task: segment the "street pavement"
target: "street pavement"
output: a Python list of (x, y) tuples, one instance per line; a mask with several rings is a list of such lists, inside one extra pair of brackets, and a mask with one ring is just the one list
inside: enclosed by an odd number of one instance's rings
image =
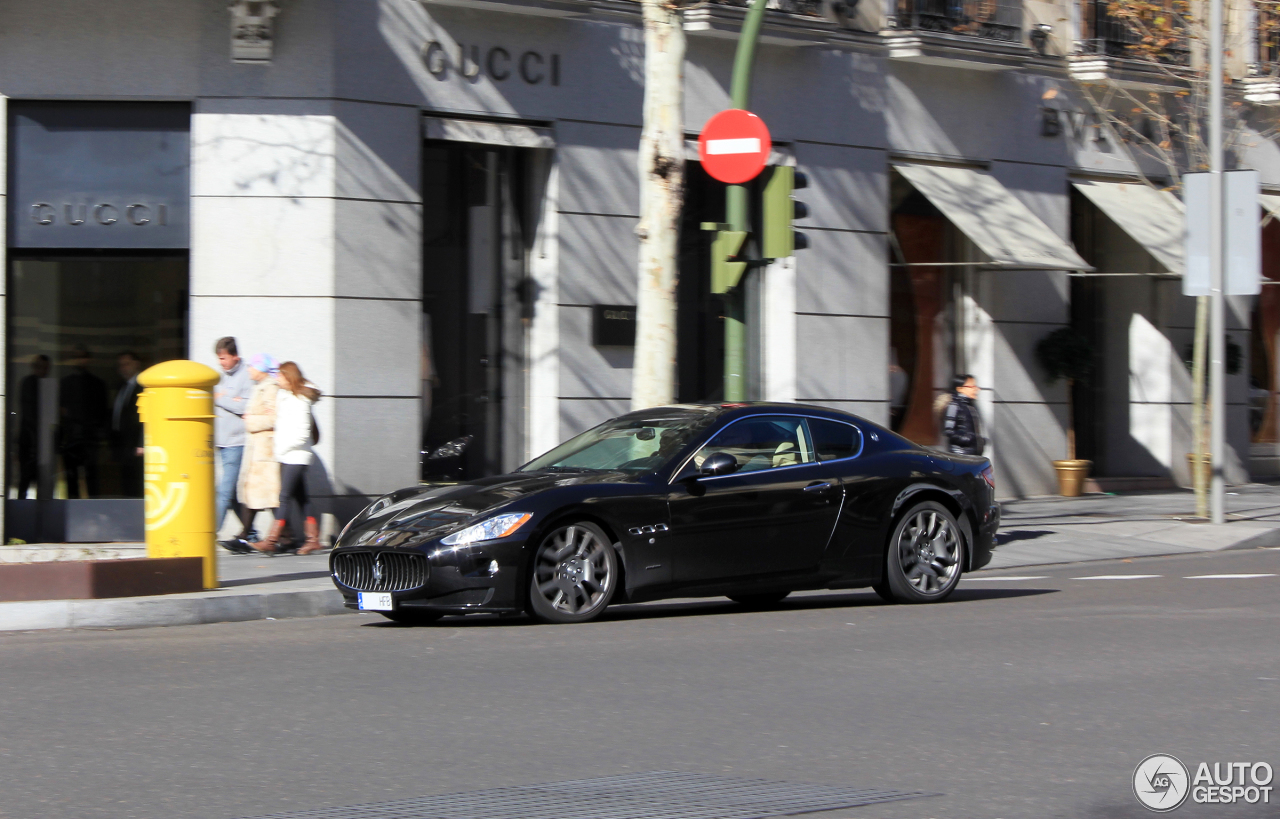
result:
[[(0, 634), (0, 817), (231, 819), (523, 784), (662, 770), (940, 794), (926, 798), (813, 815), (830, 819), (932, 817), (1137, 817), (1149, 815), (1130, 791), (1134, 767), (1150, 753), (1171, 753), (1187, 764), (1264, 761), (1280, 769), (1276, 706), (1280, 690), (1280, 549), (1252, 549), (982, 572), (965, 579), (949, 603), (892, 607), (868, 592), (798, 594), (774, 610), (750, 611), (722, 599), (618, 606), (597, 623), (560, 627), (479, 615), (414, 629), (364, 615), (104, 632), (78, 630)], [(1269, 806), (1182, 806), (1177, 817), (1277, 816), (1275, 801)]]

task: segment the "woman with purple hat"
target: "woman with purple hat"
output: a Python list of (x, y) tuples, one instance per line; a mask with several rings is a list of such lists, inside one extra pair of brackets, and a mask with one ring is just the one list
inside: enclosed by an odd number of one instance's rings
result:
[(280, 494), (280, 467), (274, 456), (274, 432), (276, 420), (276, 400), (279, 387), (276, 377), (279, 367), (278, 362), (270, 355), (259, 353), (248, 359), (247, 370), (250, 379), (255, 383), (242, 417), (248, 434), (237, 488), (241, 506), (242, 531), (238, 537), (223, 544), (229, 550), (238, 553), (252, 552), (251, 544), (257, 540), (253, 527), (254, 516), (261, 510), (275, 510)]

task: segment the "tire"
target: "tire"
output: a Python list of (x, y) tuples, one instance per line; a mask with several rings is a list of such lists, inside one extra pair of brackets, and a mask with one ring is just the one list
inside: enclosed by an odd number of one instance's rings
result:
[(896, 603), (934, 603), (943, 601), (954, 591), (962, 575), (965, 543), (963, 531), (952, 514), (941, 503), (925, 501), (910, 508), (902, 517), (894, 529), (887, 547), (884, 581), (872, 588), (881, 596)]
[(386, 618), (401, 625), (412, 626), (428, 625), (439, 620), (443, 614), (427, 610), (403, 610), (385, 611), (378, 612)]
[(747, 608), (768, 608), (778, 604), (791, 593), (787, 591), (785, 592), (742, 594), (734, 594), (728, 595), (729, 599)]
[(536, 618), (548, 623), (579, 623), (593, 620), (605, 610), (616, 592), (620, 571), (617, 554), (610, 539), (599, 526), (589, 522), (577, 522), (556, 527), (542, 538), (535, 550), (530, 572), (529, 611)]

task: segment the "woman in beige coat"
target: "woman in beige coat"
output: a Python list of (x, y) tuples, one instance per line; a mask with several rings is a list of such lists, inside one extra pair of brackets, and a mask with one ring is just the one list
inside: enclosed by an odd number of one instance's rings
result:
[(280, 498), (280, 467), (274, 455), (274, 432), (276, 421), (276, 399), (279, 388), (277, 380), (278, 362), (270, 356), (261, 353), (252, 357), (248, 364), (248, 375), (255, 383), (243, 416), (247, 437), (236, 493), (240, 501), (242, 530), (238, 537), (223, 544), (228, 550), (238, 553), (252, 552), (251, 544), (258, 539), (253, 536), (253, 518), (259, 510), (275, 510)]

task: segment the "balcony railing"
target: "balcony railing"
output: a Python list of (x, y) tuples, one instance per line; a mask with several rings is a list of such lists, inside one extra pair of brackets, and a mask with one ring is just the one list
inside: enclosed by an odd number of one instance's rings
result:
[[(823, 0), (769, 0), (767, 8), (772, 10), (790, 14), (819, 17), (823, 16)], [(746, 9), (750, 4), (750, 0), (709, 0), (712, 4), (738, 7)]]
[(1081, 0), (1081, 17), (1084, 35), (1080, 42), (1080, 48), (1083, 53), (1125, 59), (1149, 60), (1172, 66), (1190, 66), (1191, 53), (1186, 36), (1171, 28), (1165, 21), (1175, 19), (1171, 12), (1145, 25), (1115, 18), (1108, 12), (1109, 0)]
[(896, 13), (896, 28), (951, 33), (1007, 42), (1018, 43), (1022, 41), (1022, 3), (1008, 0), (897, 0)]

